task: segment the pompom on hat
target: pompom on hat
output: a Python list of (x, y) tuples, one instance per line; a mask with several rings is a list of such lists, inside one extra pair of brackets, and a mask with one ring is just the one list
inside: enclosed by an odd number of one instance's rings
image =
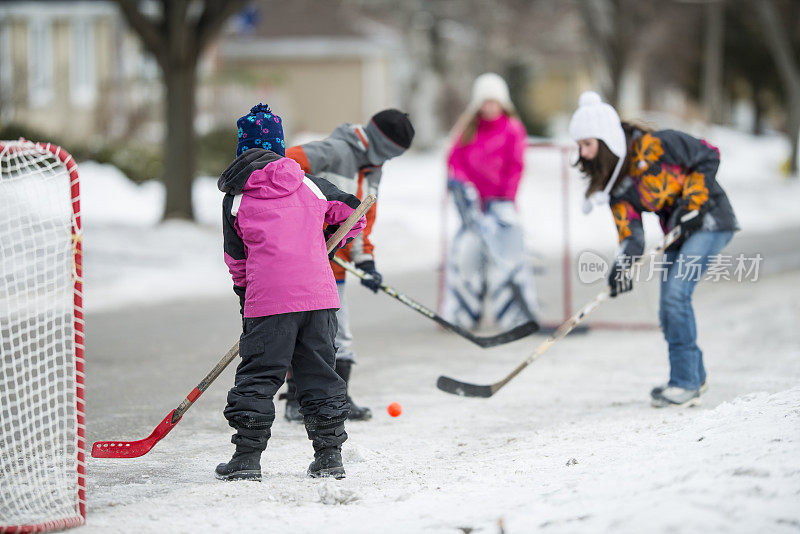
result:
[(580, 95), (578, 109), (573, 113), (569, 125), (569, 134), (574, 141), (579, 141), (583, 139), (594, 138), (604, 142), (611, 152), (619, 158), (611, 177), (604, 190), (593, 193), (585, 202), (583, 208), (584, 213), (590, 213), (594, 204), (609, 203), (610, 193), (616, 182), (627, 153), (627, 144), (624, 131), (618, 114), (612, 106), (602, 101), (600, 95), (593, 91), (586, 91)]
[(260, 148), (273, 151), (281, 156), (285, 156), (285, 144), (281, 118), (270, 110), (269, 106), (261, 103), (251, 108), (250, 112), (237, 120), (237, 136), (236, 158), (251, 148)]

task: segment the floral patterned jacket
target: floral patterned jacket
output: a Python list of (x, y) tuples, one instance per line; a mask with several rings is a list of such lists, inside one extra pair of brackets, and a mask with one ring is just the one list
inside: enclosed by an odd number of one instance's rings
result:
[(702, 231), (737, 231), (739, 226), (728, 198), (715, 178), (720, 161), (719, 150), (705, 141), (675, 130), (663, 130), (650, 133), (643, 133), (633, 143), (630, 166), (612, 193), (610, 204), (618, 232), (621, 247), (620, 253), (626, 256), (635, 256), (643, 254), (644, 242), (642, 212), (649, 211), (658, 215), (664, 232), (670, 231), (675, 226), (679, 209), (699, 209), (703, 219)]

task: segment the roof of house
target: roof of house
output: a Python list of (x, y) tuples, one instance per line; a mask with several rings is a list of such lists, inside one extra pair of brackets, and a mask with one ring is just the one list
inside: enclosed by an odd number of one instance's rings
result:
[(354, 11), (340, 0), (296, 0), (292, 1), (278, 0), (259, 0), (253, 4), (256, 11), (256, 22), (254, 35), (264, 38), (313, 37), (364, 37), (363, 29), (359, 29), (359, 17)]
[(221, 55), (232, 59), (326, 57), (366, 57), (382, 55), (390, 48), (396, 48), (399, 41), (396, 30), (369, 19), (356, 12), (351, 5), (341, 0), (258, 0), (252, 6), (233, 18), (220, 42)]

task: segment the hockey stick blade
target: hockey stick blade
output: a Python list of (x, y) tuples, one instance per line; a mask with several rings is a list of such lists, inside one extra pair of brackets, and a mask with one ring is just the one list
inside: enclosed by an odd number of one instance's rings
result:
[(461, 396), (487, 398), (492, 396), (493, 392), (491, 386), (487, 385), (478, 385), (462, 382), (446, 376), (439, 376), (437, 383), (437, 388), (448, 393)]
[(505, 332), (490, 336), (478, 336), (473, 334), (467, 330), (452, 324), (441, 321), (436, 321), (446, 328), (458, 334), (483, 348), (488, 348), (504, 344), (521, 339), (539, 331), (540, 327), (538, 321), (533, 320), (517, 326)]
[(128, 442), (120, 441), (99, 441), (94, 443), (91, 452), (91, 456), (97, 458), (133, 458), (142, 456), (147, 453), (176, 426), (180, 419), (173, 422), (172, 417), (176, 410), (172, 410), (162, 421), (147, 438), (141, 440)]

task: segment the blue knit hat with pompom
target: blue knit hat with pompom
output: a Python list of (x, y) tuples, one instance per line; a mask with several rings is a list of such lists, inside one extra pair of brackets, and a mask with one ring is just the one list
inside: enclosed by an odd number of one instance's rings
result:
[(249, 149), (254, 148), (260, 148), (273, 151), (281, 156), (285, 156), (285, 144), (281, 118), (270, 110), (269, 106), (261, 103), (251, 108), (249, 113), (237, 120), (238, 138), (236, 153), (237, 157)]

